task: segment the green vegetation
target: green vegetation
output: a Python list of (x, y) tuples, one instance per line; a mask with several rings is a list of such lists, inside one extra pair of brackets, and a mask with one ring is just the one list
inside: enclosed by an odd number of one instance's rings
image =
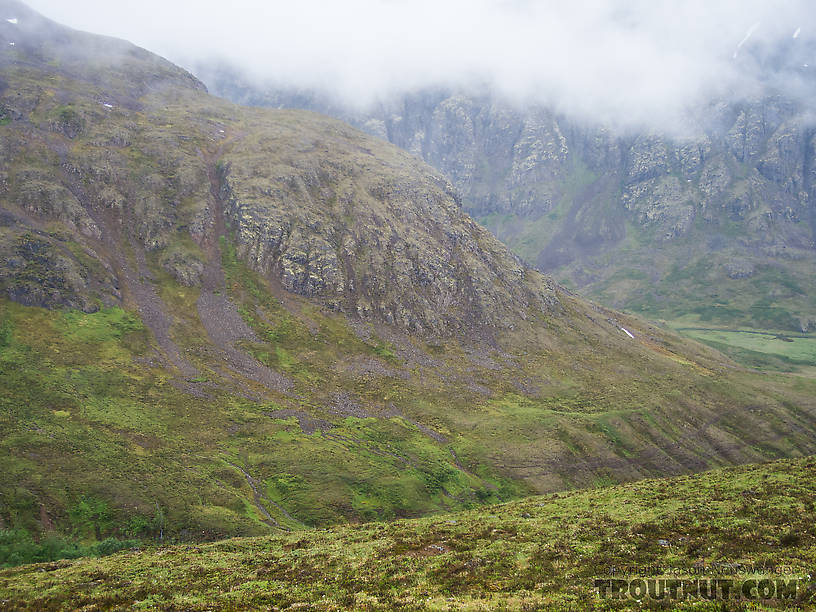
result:
[(670, 320), (685, 319), (688, 326), (784, 330), (799, 333), (808, 328), (816, 310), (812, 297), (816, 288), (810, 266), (803, 261), (789, 261), (766, 264), (752, 263), (756, 271), (746, 278), (730, 278), (725, 267), (733, 259), (741, 259), (736, 253), (691, 254), (693, 241), (701, 238), (692, 236), (675, 243), (666, 243), (645, 253), (640, 247), (626, 248), (598, 259), (598, 270), (604, 279), (581, 287), (581, 291), (604, 303), (635, 312), (649, 318)]
[[(401, 610), (641, 609), (645, 607), (700, 610), (809, 609), (815, 604), (813, 566), (816, 561), (816, 461), (811, 457), (671, 478), (545, 496), (443, 516), (301, 532), (280, 536), (229, 540), (208, 545), (153, 548), (94, 559), (35, 565), (0, 572), (0, 596), (7, 610), (28, 609), (48, 610), (102, 607), (107, 609), (216, 610), (279, 608)], [(799, 581), (790, 599), (715, 601), (697, 600), (653, 602), (599, 597), (593, 581), (611, 578), (714, 578), (741, 581), (767, 578)]]
[[(345, 318), (290, 295), (276, 296), (266, 281), (243, 264), (228, 240), (221, 241), (226, 293), (258, 338), (239, 343), (262, 363), (292, 378), (292, 393), (272, 392), (237, 372), (224, 373), (196, 311), (199, 289), (181, 286), (155, 261), (151, 264), (157, 293), (173, 310), (170, 334), (198, 374), (181, 380), (162, 362), (150, 331), (131, 311), (108, 307), (93, 313), (50, 311), (1, 301), (0, 370), (6, 392), (0, 400), (5, 468), (0, 478), (0, 517), (7, 529), (26, 534), (4, 563), (97, 553), (102, 542), (137, 540), (143, 545), (262, 534), (349, 522), (415, 517), (518, 498), (534, 492), (613, 482), (719, 463), (725, 448), (746, 460), (782, 456), (809, 450), (808, 422), (815, 389), (806, 379), (756, 378), (747, 373), (722, 374), (715, 355), (633, 320), (622, 323), (654, 344), (635, 343), (598, 313), (570, 300), (564, 319), (552, 319), (543, 338), (547, 351), (526, 340), (527, 355), (502, 368), (500, 355), (456, 342), (443, 339), (426, 347), (402, 336), (379, 337), (373, 325), (361, 336)], [(677, 405), (707, 435), (690, 437), (677, 423)], [(570, 325), (579, 315), (596, 322), (589, 328)], [(423, 365), (409, 351), (425, 351), (431, 365)], [(764, 412), (745, 414), (741, 405), (762, 406)], [(186, 392), (187, 387), (207, 393), (205, 398)], [(620, 360), (607, 360), (612, 346)]]
[[(307, 301), (287, 295), (288, 306), (274, 296), (267, 283), (238, 260), (228, 241), (221, 243), (227, 292), (258, 338), (242, 344), (262, 362), (291, 377), (298, 397), (268, 391), (236, 373), (227, 377), (213, 356), (196, 309), (197, 289), (180, 286), (155, 263), (156, 291), (173, 307), (172, 337), (199, 373), (183, 382), (207, 393), (206, 400), (186, 392), (158, 358), (152, 334), (130, 311), (110, 307), (93, 313), (42, 310), (2, 301), (0, 365), (5, 391), (0, 403), (4, 436), (0, 443), (7, 460), (0, 482), (2, 520), (8, 528), (28, 533), (38, 545), (55, 536), (67, 541), (63, 554), (74, 556), (70, 543), (88, 550), (111, 538), (144, 542), (203, 540), (357, 521), (422, 515), (521, 497), (532, 492), (616, 481), (684, 468), (682, 462), (715, 463), (722, 460), (705, 438), (691, 439), (676, 424), (674, 402), (681, 402), (709, 436), (730, 436), (747, 459), (778, 456), (809, 448), (806, 422), (815, 389), (804, 380), (795, 388), (784, 378), (756, 380), (745, 374), (711, 378), (717, 362), (674, 338), (655, 346), (634, 343), (614, 326), (575, 330), (554, 319), (545, 340), (564, 343), (557, 351), (529, 353), (509, 369), (495, 366), (500, 356), (486, 353), (471, 363), (461, 344), (447, 341), (429, 346), (432, 366), (422, 366), (390, 339), (358, 335), (343, 316), (322, 311)], [(748, 403), (764, 406), (769, 418), (803, 424), (770, 441), (760, 423), (737, 408)], [(610, 343), (632, 370), (604, 361)], [(673, 458), (652, 459), (653, 448), (672, 448)], [(267, 396), (259, 402), (236, 394), (235, 387)], [(539, 386), (546, 379), (545, 390), (520, 392), (517, 385)], [(706, 398), (721, 398), (709, 408), (701, 403)], [(642, 335), (634, 320), (626, 326)]]
[(721, 351), (737, 361), (756, 368), (773, 371), (808, 372), (807, 368), (816, 367), (816, 335), (794, 335), (787, 332), (775, 332), (751, 330), (734, 330), (711, 328), (685, 327), (679, 324), (673, 328), (690, 337), (705, 343)]
[(97, 557), (106, 556), (125, 549), (137, 547), (141, 542), (135, 539), (125, 540), (110, 537), (90, 545), (84, 545), (77, 541), (53, 534), (47, 536), (37, 541), (27, 532), (23, 530), (0, 530), (0, 567), (11, 567), (26, 564), (54, 561), (64, 559), (73, 559), (81, 557)]
[[(96, 42), (84, 59), (81, 35), (66, 30), (42, 54), (4, 66), (2, 102), (28, 118), (9, 124), (0, 156), (0, 173), (7, 177), (0, 214), (0, 527), (12, 534), (5, 563), (109, 551), (123, 542), (193, 545), (234, 536), (318, 537), (317, 528), (469, 510), (536, 494), (816, 452), (816, 382), (805, 377), (757, 374), (737, 368), (719, 353), (638, 319), (587, 303), (519, 264), (501, 244), (464, 216), (444, 180), (410, 155), (331, 120), (307, 113), (240, 108), (211, 97), (184, 71), (125, 45), (107, 55)], [(577, 193), (591, 177), (586, 173), (569, 188)], [(795, 276), (786, 291), (809, 287)], [(570, 216), (562, 201), (550, 212)]]
[[(302, 431), (296, 420), (270, 418), (281, 404), (242, 402), (222, 392), (204, 405), (167, 384), (161, 369), (145, 368), (132, 361), (147, 350), (143, 325), (119, 308), (88, 314), (75, 312), (51, 313), (6, 303), (0, 370), (7, 390), (2, 401), (7, 434), (3, 444), (11, 459), (4, 476), (4, 519), (21, 528), (40, 530), (36, 504), (44, 504), (66, 532), (97, 540), (130, 532), (133, 516), (151, 516), (153, 502), (168, 508), (168, 533), (176, 537), (185, 530), (208, 528), (212, 537), (238, 530), (260, 531), (250, 523), (260, 520), (241, 474), (218, 457), (232, 457), (252, 473), (268, 475), (270, 483), (278, 483), (281, 473), (290, 476), (290, 487), (271, 485), (267, 494), (302, 519), (291, 524), (335, 522), (347, 516), (363, 518), (425, 513), (436, 508), (473, 504), (476, 498), (467, 490), (482, 487), (480, 480), (457, 471), (447, 450), (403, 420), (347, 417), (329, 425), (332, 433)], [(325, 363), (333, 358), (316, 349), (355, 344), (363, 354), (376, 354), (377, 345), (368, 346), (351, 335), (336, 335), (327, 328), (328, 337), (306, 335), (312, 342), (298, 346), (298, 325), (290, 320), (291, 330), (279, 335), (280, 342)], [(289, 369), (302, 374), (304, 385), (321, 376), (293, 357)], [(52, 475), (41, 474), (28, 453), (35, 450)], [(139, 480), (146, 489), (135, 500), (130, 480)], [(212, 510), (187, 505), (189, 500), (204, 497)], [(208, 454), (193, 462), (195, 478), (189, 479), (191, 454)], [(86, 491), (102, 491), (105, 503)], [(218, 436), (238, 423), (238, 432)], [(215, 372), (197, 380), (219, 379)], [(65, 453), (70, 448), (81, 448), (81, 453)], [(287, 329), (285, 316), (277, 329)], [(274, 309), (263, 316), (272, 321)]]

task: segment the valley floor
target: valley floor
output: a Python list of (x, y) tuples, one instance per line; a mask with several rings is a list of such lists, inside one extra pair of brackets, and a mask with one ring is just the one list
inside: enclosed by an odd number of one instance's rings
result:
[[(26, 566), (0, 571), (0, 606), (5, 610), (134, 609), (167, 610), (305, 609), (322, 610), (400, 610), (677, 609), (733, 610), (750, 609), (812, 609), (816, 602), (816, 514), (816, 457), (805, 457), (684, 476), (543, 496), (465, 512), (418, 519), (302, 531), (280, 536), (232, 539), (212, 544), (135, 550), (109, 557)], [(648, 598), (649, 587), (659, 596), (661, 584), (666, 589), (662, 600)]]
[(677, 320), (667, 323), (674, 331), (715, 348), (741, 364), (764, 371), (790, 372), (809, 377), (816, 377), (816, 333), (794, 333), (787, 331), (745, 328), (730, 328), (718, 326), (707, 326), (692, 322)]

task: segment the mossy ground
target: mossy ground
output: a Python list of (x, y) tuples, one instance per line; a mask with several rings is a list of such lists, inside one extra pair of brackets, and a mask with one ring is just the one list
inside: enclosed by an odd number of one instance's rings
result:
[[(282, 536), (236, 539), (205, 545), (152, 548), (103, 558), (35, 565), (0, 572), (0, 599), (7, 610), (108, 609), (188, 610), (284, 609), (439, 610), (695, 609), (699, 610), (810, 609), (814, 602), (816, 463), (812, 457), (683, 476), (544, 496), (442, 516), (301, 532)], [(708, 601), (704, 599), (645, 601), (599, 597), (594, 580), (612, 578), (706, 578), (799, 580), (796, 595), (791, 599)]]

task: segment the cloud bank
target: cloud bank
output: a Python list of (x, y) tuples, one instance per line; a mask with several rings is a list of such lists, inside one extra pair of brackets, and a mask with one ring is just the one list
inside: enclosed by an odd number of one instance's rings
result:
[(755, 94), (760, 86), (770, 84), (807, 105), (814, 105), (816, 16), (811, 0), (594, 0), (548, 1), (510, 0), (315, 0), (234, 0), (228, 3), (211, 0), (141, 0), (137, 3), (121, 0), (29, 0), (30, 7), (72, 27), (125, 38), (193, 70), (207, 63), (222, 62), (232, 65), (260, 84), (319, 90), (358, 108), (418, 88), (486, 86), (518, 103), (540, 102), (567, 114), (608, 124), (674, 130), (685, 121), (689, 110), (714, 99)]

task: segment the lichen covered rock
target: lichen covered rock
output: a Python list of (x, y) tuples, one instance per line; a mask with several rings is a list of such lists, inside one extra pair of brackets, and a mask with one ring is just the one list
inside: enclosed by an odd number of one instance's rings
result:
[[(512, 327), (514, 322), (551, 309), (555, 302), (554, 286), (526, 269), (520, 261), (463, 213), (453, 186), (437, 173), (391, 146), (379, 143), (376, 157), (369, 150), (374, 143), (357, 131), (329, 120), (305, 124), (296, 114), (284, 115), (275, 132), (247, 130), (250, 135), (225, 156), (230, 166), (228, 215), (239, 253), (261, 274), (276, 277), (284, 288), (298, 294), (321, 299), (328, 307), (367, 319), (380, 320), (417, 332), (445, 333), (468, 327)], [(302, 145), (299, 151), (283, 144), (295, 139)], [(291, 152), (284, 160), (273, 152), (285, 148)], [(285, 127), (284, 118), (293, 125)]]

